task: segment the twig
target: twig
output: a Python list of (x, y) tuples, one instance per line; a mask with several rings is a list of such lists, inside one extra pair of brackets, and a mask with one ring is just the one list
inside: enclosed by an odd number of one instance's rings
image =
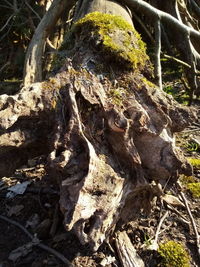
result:
[(34, 237), (28, 230), (19, 223), (6, 217), (7, 216), (0, 215), (0, 219), (1, 219), (7, 222), (16, 226), (22, 230), (30, 239), (33, 239)]
[(163, 25), (163, 23), (161, 23), (161, 26), (162, 36), (164, 40), (165, 45), (166, 43), (166, 48), (170, 55), (171, 53), (173, 56), (174, 53), (171, 46), (168, 36)]
[(10, 65), (10, 61), (6, 62), (0, 69), (0, 73), (8, 66)]
[(13, 9), (13, 5), (8, 2), (7, 0), (2, 0), (6, 3)]
[(19, 223), (13, 220), (6, 217), (7, 216), (0, 215), (0, 219), (1, 219), (5, 221), (16, 226), (22, 230), (34, 243), (37, 246), (41, 248), (54, 255), (64, 263), (71, 267), (73, 266), (69, 261), (68, 259), (63, 256), (65, 255), (63, 255), (57, 251), (39, 242), (35, 242), (35, 237), (23, 226)]
[(155, 74), (155, 77), (157, 81), (157, 84), (162, 91), (162, 80), (161, 63), (160, 59), (161, 47), (161, 26), (160, 19), (158, 19), (155, 24), (155, 38), (156, 42), (155, 49), (155, 66), (154, 70)]
[(177, 62), (178, 63), (179, 63), (184, 66), (188, 68), (192, 68), (190, 67), (192, 66), (187, 63), (175, 57), (167, 55), (168, 54), (163, 54), (164, 57), (168, 59), (171, 59)]
[(13, 9), (12, 8), (5, 5), (0, 5), (0, 7), (9, 9)]
[[(148, 240), (152, 242), (151, 245), (148, 246), (148, 249), (153, 250), (157, 250), (158, 248), (158, 238), (159, 234), (163, 231), (160, 231), (162, 225), (164, 221), (168, 215), (169, 212), (167, 210), (165, 213), (160, 220), (160, 221), (157, 228), (155, 235), (155, 238), (153, 239), (151, 238)], [(165, 228), (164, 230), (166, 230)]]
[(131, 11), (134, 17), (142, 27), (148, 36), (150, 40), (152, 43), (153, 44), (155, 44), (155, 41), (153, 37), (152, 36), (152, 35), (146, 26), (140, 18), (141, 17), (137, 16), (137, 15), (133, 10)]
[(39, 14), (31, 7), (27, 1), (25, 1), (25, 3), (31, 11), (35, 14), (37, 18), (41, 21), (41, 18)]
[(194, 0), (191, 0), (192, 8), (197, 15), (200, 16), (200, 8), (199, 7)]
[(164, 221), (168, 215), (169, 212), (167, 210), (165, 213), (160, 220), (160, 221), (157, 228), (155, 236), (154, 243), (157, 244), (158, 240), (158, 238), (160, 231), (162, 225)]
[(188, 202), (184, 194), (181, 190), (181, 188), (180, 184), (176, 183), (178, 184), (176, 184), (179, 191), (179, 193), (185, 206), (191, 222), (194, 233), (196, 237), (196, 242), (198, 253), (199, 259), (200, 257), (200, 237), (198, 232), (197, 227), (192, 214), (190, 208), (188, 204)]
[(67, 258), (63, 255), (54, 249), (47, 246), (44, 244), (40, 243), (36, 245), (41, 248), (54, 255), (64, 263), (68, 265), (66, 266), (72, 267), (73, 267), (73, 266)]
[(7, 20), (6, 22), (0, 30), (0, 32), (4, 30), (8, 24), (15, 14), (13, 13)]
[(167, 208), (173, 212), (177, 215), (179, 216), (178, 219), (189, 226), (190, 222), (189, 224), (189, 220), (188, 222), (185, 217), (177, 210), (171, 205), (169, 204), (167, 204)]

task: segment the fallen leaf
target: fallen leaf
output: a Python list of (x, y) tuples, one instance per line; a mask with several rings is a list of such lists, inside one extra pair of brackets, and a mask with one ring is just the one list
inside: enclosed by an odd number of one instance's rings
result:
[(162, 198), (166, 203), (171, 205), (174, 206), (184, 207), (184, 204), (176, 197), (172, 195), (165, 194)]
[(6, 196), (8, 198), (12, 198), (19, 194), (21, 195), (25, 193), (23, 192), (25, 192), (27, 187), (31, 182), (32, 181), (24, 181), (26, 182), (16, 184), (16, 185), (9, 187), (8, 190), (9, 191)]

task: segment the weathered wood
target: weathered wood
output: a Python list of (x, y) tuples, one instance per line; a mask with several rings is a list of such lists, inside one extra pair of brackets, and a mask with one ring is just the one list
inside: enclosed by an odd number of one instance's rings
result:
[[(191, 167), (175, 145), (174, 133), (183, 130), (194, 118), (187, 108), (183, 107), (145, 78), (143, 73), (148, 72), (148, 58), (138, 43), (139, 37), (132, 27), (127, 31), (126, 27), (118, 28), (107, 34), (119, 49), (119, 53), (111, 50), (107, 51), (101, 35), (92, 28), (90, 32), (86, 26), (80, 26), (74, 34), (75, 43), (71, 53), (71, 58), (65, 58), (65, 50), (62, 55), (62, 63), (56, 74), (44, 82), (37, 83), (24, 87), (21, 92), (13, 96), (0, 95), (0, 176), (11, 174), (14, 169), (27, 161), (29, 157), (45, 154), (48, 158), (46, 170), (60, 184), (60, 207), (63, 213), (65, 226), (67, 230), (73, 229), (83, 244), (89, 243), (92, 249), (97, 250), (104, 240), (108, 238), (119, 221), (127, 222), (137, 217), (141, 211), (146, 213), (150, 212), (153, 198), (163, 193), (158, 183), (165, 185), (169, 178), (171, 183), (176, 182), (178, 173), (191, 173)], [(131, 57), (136, 60), (130, 65), (129, 53), (134, 48), (135, 54)], [(131, 45), (124, 48), (123, 40), (127, 41), (127, 35)], [(123, 54), (129, 55), (124, 59)]]
[(115, 243), (120, 261), (123, 267), (144, 267), (145, 265), (144, 263), (137, 253), (126, 232), (124, 231), (122, 232), (117, 232), (115, 236)]

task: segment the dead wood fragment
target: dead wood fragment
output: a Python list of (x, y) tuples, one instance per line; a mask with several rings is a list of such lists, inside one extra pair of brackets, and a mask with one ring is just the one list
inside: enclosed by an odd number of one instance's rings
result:
[[(133, 75), (132, 73), (118, 78), (118, 83), (128, 80), (126, 86), (129, 97), (121, 101), (121, 106), (112, 104), (107, 92), (113, 83), (107, 79), (104, 87), (98, 77), (85, 70), (78, 72), (72, 67), (72, 63), (68, 60), (65, 67), (68, 71), (62, 71), (54, 77), (43, 83), (38, 83), (24, 89), (17, 95), (9, 97), (9, 105), (6, 105), (7, 96), (2, 96), (2, 110), (3, 116), (0, 125), (3, 129), (2, 149), (0, 149), (1, 167), (0, 172), (4, 175), (17, 167), (19, 163), (14, 161), (27, 159), (27, 150), (31, 158), (35, 157), (31, 153), (49, 154), (48, 161), (46, 168), (51, 177), (56, 178), (60, 186), (60, 207), (64, 217), (64, 224), (69, 231), (72, 227), (82, 244), (89, 243), (94, 250), (98, 248), (111, 232), (117, 221), (121, 219), (125, 222), (138, 216), (140, 209), (150, 213), (151, 207), (151, 202), (155, 195), (161, 195), (156, 183), (150, 183), (145, 177), (151, 180), (155, 180), (164, 184), (176, 171), (190, 173), (190, 166), (175, 146), (173, 133), (184, 129), (192, 119), (187, 109), (175, 104), (174, 100), (156, 87)], [(30, 134), (23, 136), (20, 130), (21, 125)], [(97, 139), (96, 132), (100, 129), (102, 133)], [(11, 152), (16, 154), (10, 162)], [(22, 100), (24, 104), (23, 109), (19, 107)], [(37, 98), (37, 105), (32, 103)], [(178, 179), (174, 174), (172, 180)], [(32, 135), (33, 123), (35, 131)], [(9, 142), (12, 141), (12, 150)], [(17, 157), (20, 151), (21, 158)], [(119, 132), (118, 128), (124, 130)], [(19, 138), (19, 142), (15, 141)]]
[(126, 232), (124, 231), (122, 232), (117, 232), (115, 236), (115, 243), (117, 250), (118, 256), (123, 267), (143, 267), (145, 266), (144, 263), (137, 253)]

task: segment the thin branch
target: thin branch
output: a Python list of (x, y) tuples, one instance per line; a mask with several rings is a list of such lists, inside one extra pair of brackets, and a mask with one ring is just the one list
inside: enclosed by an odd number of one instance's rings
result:
[(33, 242), (36, 246), (37, 246), (54, 255), (64, 263), (71, 267), (73, 266), (62, 254), (55, 250), (39, 242), (35, 242), (35, 237), (23, 226), (19, 223), (6, 217), (7, 216), (0, 215), (0, 219), (4, 220), (5, 221), (16, 226), (22, 230)]
[(16, 14), (18, 12), (17, 1), (18, 0), (13, 0), (13, 8)]
[[(191, 69), (193, 67), (191, 65), (173, 56), (170, 56), (166, 54), (163, 54), (164, 57), (168, 59), (172, 59), (171, 60), (175, 61), (180, 64), (187, 68)], [(197, 70), (193, 73), (197, 76), (200, 76), (200, 71), (198, 70)], [(188, 85), (187, 88), (188, 89), (189, 89)]]
[(160, 221), (157, 228), (154, 241), (155, 243), (156, 245), (158, 241), (158, 238), (160, 231), (162, 225), (167, 216), (168, 216), (169, 212), (167, 210), (165, 213), (160, 220)]
[(155, 41), (153, 37), (152, 38), (152, 34), (151, 34), (146, 26), (140, 18), (141, 17), (137, 16), (137, 15), (132, 9), (131, 14), (132, 12), (133, 16), (138, 22), (142, 27), (146, 33), (153, 45), (154, 43), (155, 45)]
[(155, 49), (155, 64), (154, 71), (155, 77), (157, 81), (157, 84), (162, 91), (162, 79), (161, 62), (160, 58), (161, 48), (161, 28), (160, 19), (158, 19), (155, 25), (155, 38), (156, 42)]
[(185, 206), (191, 222), (194, 233), (196, 237), (196, 244), (198, 252), (199, 260), (200, 258), (200, 236), (198, 232), (197, 227), (192, 214), (190, 208), (188, 204), (188, 202), (184, 194), (181, 190), (181, 188), (180, 184), (177, 183), (177, 187), (179, 191), (179, 193)]
[(0, 73), (8, 66), (10, 65), (10, 61), (7, 61), (0, 69)]
[(8, 19), (4, 25), (0, 30), (0, 32), (4, 30), (8, 24), (15, 14), (12, 14)]
[(0, 215), (0, 219), (1, 219), (7, 222), (16, 226), (22, 230), (30, 239), (33, 239), (34, 237), (26, 228), (19, 223), (6, 217), (7, 216)]
[(191, 68), (191, 67), (192, 66), (187, 63), (175, 57), (167, 55), (168, 54), (163, 54), (164, 57), (168, 59), (173, 59), (171, 60), (175, 61), (180, 64), (184, 66), (184, 67)]
[(169, 53), (172, 54), (173, 54), (173, 50), (172, 50), (170, 42), (164, 27), (162, 23), (161, 24), (162, 36), (164, 40), (164, 42)]
[(162, 21), (166, 21), (167, 22), (173, 27), (177, 28), (180, 32), (189, 34), (190, 36), (198, 38), (199, 41), (200, 39), (200, 32), (184, 24), (177, 19), (171, 15), (156, 8), (146, 2), (142, 0), (119, 0), (124, 3), (128, 6), (134, 8), (135, 10), (139, 10), (148, 16), (155, 19), (155, 21), (159, 19)]
[(10, 9), (11, 9), (13, 8), (3, 5), (0, 4), (0, 7)]
[(13, 9), (13, 5), (6, 0), (2, 0), (6, 3)]
[(152, 241), (152, 239), (148, 240), (153, 242), (150, 244), (152, 245), (148, 246), (148, 249), (153, 250), (157, 250), (158, 248), (158, 237), (161, 232), (160, 230), (163, 223), (167, 216), (168, 216), (169, 212), (167, 210), (165, 213), (160, 220), (160, 221), (157, 228), (155, 235), (155, 237)]
[(35, 14), (37, 18), (41, 21), (41, 18), (39, 14), (31, 7), (27, 1), (25, 1), (25, 3), (31, 11)]
[(37, 245), (37, 246), (41, 248), (54, 255), (64, 263), (68, 266), (71, 267), (73, 266), (69, 260), (63, 255), (54, 249), (50, 247), (47, 246), (47, 245), (40, 243), (35, 245)]
[(199, 16), (200, 16), (200, 8), (194, 0), (191, 0), (192, 8), (195, 13)]
[(169, 204), (167, 204), (167, 208), (173, 212), (177, 215), (178, 215), (178, 220), (179, 220), (184, 223), (188, 226), (190, 225), (190, 222), (188, 221), (187, 220), (180, 212), (171, 205)]

